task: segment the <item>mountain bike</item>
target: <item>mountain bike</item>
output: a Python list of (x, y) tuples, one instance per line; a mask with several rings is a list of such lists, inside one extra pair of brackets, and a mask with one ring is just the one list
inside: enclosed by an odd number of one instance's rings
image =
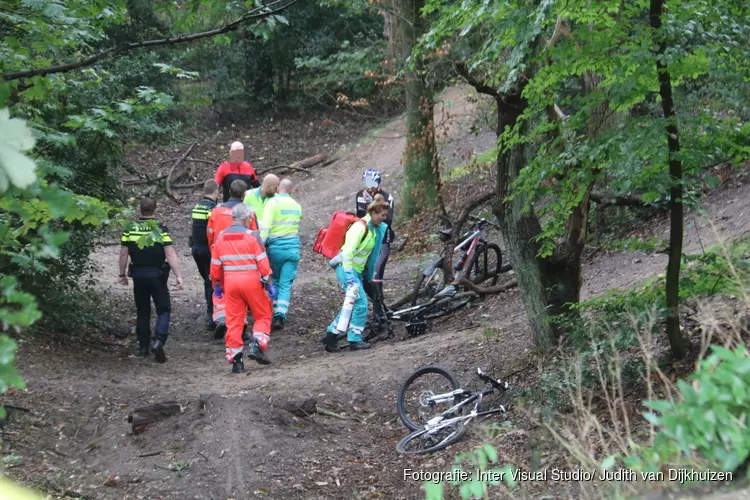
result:
[[(399, 391), (397, 403), (400, 418), (406, 427), (413, 431), (399, 441), (396, 448), (399, 453), (410, 454), (427, 454), (443, 449), (461, 439), (465, 433), (468, 425), (477, 418), (500, 413), (507, 414), (507, 407), (503, 405), (487, 410), (481, 410), (483, 398), (498, 391), (502, 396), (509, 388), (508, 383), (491, 377), (477, 367), (477, 377), (487, 384), (486, 388), (476, 391), (471, 391), (461, 388), (457, 379), (453, 374), (437, 366), (428, 366), (415, 371), (404, 383)], [(410, 413), (409, 404), (416, 402), (416, 413)], [(411, 392), (414, 387), (426, 383), (426, 388)], [(433, 375), (438, 376), (434, 384), (426, 380)], [(464, 413), (472, 403), (473, 407), (468, 413)], [(440, 412), (440, 405), (449, 407)], [(444, 387), (435, 386), (436, 382)]]
[[(475, 223), (473, 229), (461, 236), (461, 242), (454, 248), (454, 252), (460, 252), (459, 257), (454, 265), (456, 273), (456, 281), (463, 277), (468, 279), (476, 285), (491, 278), (491, 286), (496, 285), (500, 273), (507, 269), (502, 267), (502, 255), (499, 246), (493, 243), (489, 243), (483, 238), (487, 225), (500, 229), (499, 225), (481, 217), (469, 216)], [(450, 294), (455, 292), (455, 287), (446, 282), (444, 274), (445, 248), (439, 258), (424, 269), (414, 286), (411, 296), (411, 305), (415, 306), (424, 301), (431, 301), (434, 296), (441, 294)], [(439, 238), (444, 243), (450, 241), (452, 234), (452, 224), (449, 219), (443, 218), (448, 224), (439, 231)]]
[[(393, 322), (403, 322), (409, 336), (416, 336), (425, 333), (427, 329), (427, 321), (447, 315), (467, 306), (479, 296), (473, 292), (462, 292), (443, 297), (434, 297), (428, 302), (414, 306), (410, 306), (393, 311), (383, 304), (384, 312), (380, 317), (373, 317), (366, 327), (363, 336), (363, 341), (384, 340), (394, 337)], [(340, 350), (346, 348), (350, 345), (346, 340), (346, 334), (340, 334), (338, 346)]]

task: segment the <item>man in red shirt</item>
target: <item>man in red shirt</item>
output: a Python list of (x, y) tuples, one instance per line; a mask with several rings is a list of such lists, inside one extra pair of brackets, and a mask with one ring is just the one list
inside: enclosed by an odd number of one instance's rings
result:
[(216, 171), (214, 180), (222, 187), (223, 195), (223, 201), (226, 202), (230, 197), (230, 185), (235, 180), (243, 180), (249, 189), (261, 186), (252, 164), (244, 160), (244, 145), (240, 142), (233, 142), (230, 148), (230, 157), (229, 162), (223, 162)]

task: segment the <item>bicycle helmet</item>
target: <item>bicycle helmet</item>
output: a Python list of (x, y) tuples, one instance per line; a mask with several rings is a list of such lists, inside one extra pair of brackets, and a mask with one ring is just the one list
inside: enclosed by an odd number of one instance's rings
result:
[(381, 182), (382, 178), (379, 170), (370, 168), (365, 171), (363, 175), (363, 180), (366, 188), (377, 188)]

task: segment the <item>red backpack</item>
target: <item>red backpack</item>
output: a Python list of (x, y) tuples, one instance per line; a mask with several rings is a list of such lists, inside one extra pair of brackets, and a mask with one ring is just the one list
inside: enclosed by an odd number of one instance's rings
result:
[(333, 213), (328, 227), (320, 228), (314, 243), (313, 251), (322, 255), (330, 259), (338, 255), (345, 242), (346, 234), (352, 224), (358, 221), (365, 223), (365, 233), (363, 239), (367, 236), (368, 229), (365, 222), (353, 213), (344, 211), (337, 211)]

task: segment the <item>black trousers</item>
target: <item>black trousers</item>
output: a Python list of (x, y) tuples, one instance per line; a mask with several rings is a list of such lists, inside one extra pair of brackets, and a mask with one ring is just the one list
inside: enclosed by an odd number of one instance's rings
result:
[(210, 278), (210, 263), (211, 259), (210, 248), (193, 247), (192, 251), (192, 255), (197, 266), (199, 272), (204, 281), (204, 293), (207, 306), (207, 313), (210, 317), (213, 313), (213, 300), (212, 298), (213, 290)]
[(150, 331), (151, 301), (153, 300), (157, 316), (155, 327), (155, 338), (165, 343), (167, 339), (171, 310), (170, 297), (166, 277), (162, 276), (154, 277), (134, 277), (133, 282), (134, 295), (137, 312), (136, 333), (140, 347), (145, 347), (149, 345), (151, 335)]
[(363, 287), (366, 293), (372, 302), (375, 315), (380, 317), (384, 312), (384, 298), (382, 281), (386, 265), (390, 252), (390, 243), (384, 242), (381, 247), (379, 256), (377, 260), (373, 278), (375, 282), (374, 283), (366, 281), (363, 282)]

